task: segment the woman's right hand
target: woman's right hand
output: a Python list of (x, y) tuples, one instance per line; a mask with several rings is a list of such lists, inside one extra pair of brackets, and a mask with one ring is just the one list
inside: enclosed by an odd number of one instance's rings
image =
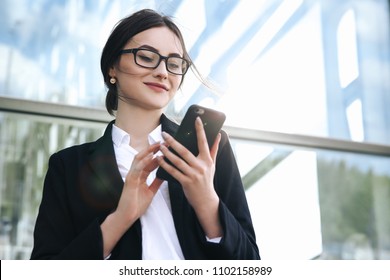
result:
[(156, 178), (149, 187), (146, 181), (151, 172), (159, 166), (157, 160), (153, 155), (159, 150), (160, 144), (158, 143), (147, 147), (149, 148), (138, 153), (135, 157), (128, 173), (126, 177), (121, 197), (117, 208), (115, 212), (120, 216), (122, 221), (130, 227), (139, 217), (143, 215), (150, 204), (155, 194), (158, 190), (163, 181), (157, 178)]
[(144, 214), (163, 181), (156, 177), (149, 187), (146, 181), (149, 175), (149, 174), (159, 166), (157, 159), (154, 155), (160, 149), (160, 144), (158, 143), (150, 146), (146, 149), (138, 153), (135, 157), (126, 178), (120, 199), (116, 210), (106, 218), (106, 220), (101, 224), (101, 228), (103, 236), (104, 252), (104, 257), (110, 254), (116, 244), (122, 236), (134, 222)]

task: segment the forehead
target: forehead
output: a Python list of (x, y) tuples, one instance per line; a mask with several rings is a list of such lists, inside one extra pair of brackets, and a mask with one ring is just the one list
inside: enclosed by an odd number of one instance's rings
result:
[(183, 56), (183, 48), (179, 39), (168, 27), (157, 27), (148, 29), (135, 35), (126, 45), (126, 48), (134, 48), (146, 45), (153, 47), (158, 50), (162, 54), (166, 54), (177, 53)]

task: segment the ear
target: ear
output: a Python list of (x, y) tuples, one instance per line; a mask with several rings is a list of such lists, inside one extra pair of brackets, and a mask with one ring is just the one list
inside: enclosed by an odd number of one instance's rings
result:
[(116, 71), (113, 65), (111, 68), (110, 66), (109, 72), (110, 73), (108, 73), (110, 77), (116, 77)]

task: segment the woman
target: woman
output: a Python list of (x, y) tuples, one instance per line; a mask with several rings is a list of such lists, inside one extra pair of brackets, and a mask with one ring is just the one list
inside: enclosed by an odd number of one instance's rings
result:
[[(191, 63), (180, 31), (170, 19), (151, 10), (142, 10), (120, 21), (112, 32), (102, 52), (101, 69), (108, 89), (106, 104), (108, 112), (116, 117), (108, 126), (103, 136), (94, 142), (68, 148), (52, 155), (45, 180), (42, 200), (35, 227), (32, 259), (260, 259), (252, 223), (240, 177), (227, 135), (223, 131), (209, 150), (201, 121), (197, 120), (196, 125), (199, 153), (197, 158), (172, 138), (178, 126), (164, 115), (163, 111), (176, 94)], [(160, 165), (178, 181), (167, 182), (155, 177), (156, 170)], [(167, 149), (168, 144), (184, 159), (179, 158)], [(163, 157), (168, 158), (177, 168), (167, 164)]]

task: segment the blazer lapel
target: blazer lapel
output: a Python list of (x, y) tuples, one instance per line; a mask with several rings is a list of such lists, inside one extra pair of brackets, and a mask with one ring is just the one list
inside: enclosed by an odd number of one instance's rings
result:
[[(184, 255), (187, 258), (191, 257), (193, 249), (192, 250), (193, 244), (188, 240), (193, 240), (190, 236), (195, 232), (194, 228), (191, 228), (193, 224), (190, 220), (193, 215), (193, 210), (186, 198), (180, 184), (176, 182), (168, 182), (169, 191), (172, 211), (173, 218), (177, 235)], [(170, 120), (163, 114), (161, 117), (162, 130), (168, 133), (173, 136), (178, 129), (179, 125)]]
[(116, 162), (111, 133), (114, 120), (107, 127), (103, 136), (91, 145), (89, 152), (89, 164), (95, 178), (98, 178), (97, 186), (95, 186), (97, 192), (100, 192), (106, 196), (105, 201), (106, 206), (112, 209), (116, 207), (120, 197), (124, 183), (119, 172)]
[(162, 114), (160, 118), (160, 122), (162, 126), (162, 131), (164, 131), (173, 136), (176, 132), (179, 126), (178, 124), (172, 121), (165, 116), (165, 114)]

